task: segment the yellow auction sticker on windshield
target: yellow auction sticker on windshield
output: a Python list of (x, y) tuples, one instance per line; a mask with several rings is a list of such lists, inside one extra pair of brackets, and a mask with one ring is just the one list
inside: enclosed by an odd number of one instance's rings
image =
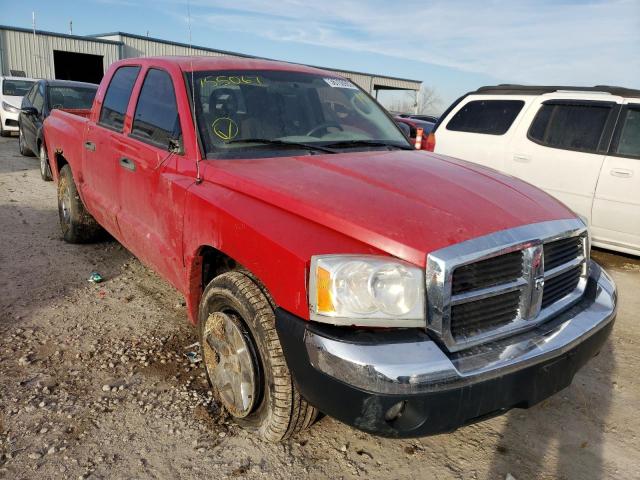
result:
[(225, 117), (221, 117), (214, 120), (212, 124), (212, 130), (214, 134), (223, 140), (226, 141), (232, 140), (234, 138), (238, 135), (239, 131), (238, 125), (231, 118)]
[(357, 90), (358, 88), (351, 82), (349, 80), (337, 78), (324, 78), (323, 80), (330, 86), (334, 88), (342, 88), (353, 89)]

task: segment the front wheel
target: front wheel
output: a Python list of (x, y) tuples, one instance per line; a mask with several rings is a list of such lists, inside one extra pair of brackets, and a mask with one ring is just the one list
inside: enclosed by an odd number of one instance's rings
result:
[(208, 378), (217, 399), (242, 427), (255, 432), (264, 440), (275, 442), (283, 440), (311, 425), (317, 416), (317, 410), (303, 399), (296, 388), (286, 363), (275, 327), (275, 315), (272, 304), (251, 277), (239, 270), (218, 275), (205, 289), (199, 308), (199, 332), (203, 358)]
[(52, 181), (52, 176), (48, 156), (43, 142), (39, 149), (40, 171), (42, 180), (47, 181)]
[(19, 151), (21, 155), (26, 156), (33, 156), (33, 152), (26, 146), (23, 133), (21, 127), (19, 127), (19, 136), (18, 141)]
[(63, 238), (66, 242), (73, 243), (87, 243), (96, 240), (99, 236), (102, 230), (100, 226), (86, 209), (78, 193), (73, 177), (71, 169), (68, 165), (64, 165), (59, 173), (58, 192), (57, 190), (59, 217)]

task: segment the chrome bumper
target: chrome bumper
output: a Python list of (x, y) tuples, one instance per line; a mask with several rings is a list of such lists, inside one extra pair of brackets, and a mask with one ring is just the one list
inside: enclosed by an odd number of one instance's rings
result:
[(351, 343), (323, 336), (310, 330), (305, 331), (304, 342), (310, 363), (317, 370), (354, 387), (377, 394), (394, 395), (404, 395), (434, 392), (453, 389), (503, 376), (561, 356), (577, 346), (611, 323), (615, 318), (617, 303), (616, 287), (612, 279), (596, 264), (592, 262), (586, 291), (580, 302), (549, 320), (523, 333), (498, 341), (474, 347), (458, 352), (446, 354), (438, 344), (426, 337), (411, 342), (371, 344)]

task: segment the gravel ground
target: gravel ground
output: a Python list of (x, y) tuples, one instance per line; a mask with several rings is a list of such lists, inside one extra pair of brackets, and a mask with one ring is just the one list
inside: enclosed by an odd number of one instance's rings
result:
[[(387, 440), (361, 433), (325, 416), (308, 431), (283, 444), (264, 444), (234, 425), (209, 396), (202, 367), (184, 355), (195, 341), (195, 331), (187, 322), (183, 301), (177, 293), (115, 241), (83, 246), (64, 244), (59, 231), (54, 185), (40, 180), (37, 159), (19, 156), (16, 138), (1, 138), (0, 143), (0, 391), (0, 478), (236, 478), (368, 478), (505, 479), (509, 474), (516, 479), (561, 478), (568, 479), (637, 478), (640, 467), (639, 359), (640, 261), (629, 257), (597, 251), (593, 255), (609, 270), (619, 286), (620, 309), (613, 335), (600, 354), (575, 377), (572, 386), (529, 410), (514, 410), (502, 417), (460, 429), (455, 433), (414, 440)], [(106, 278), (100, 285), (86, 282), (94, 269)]]

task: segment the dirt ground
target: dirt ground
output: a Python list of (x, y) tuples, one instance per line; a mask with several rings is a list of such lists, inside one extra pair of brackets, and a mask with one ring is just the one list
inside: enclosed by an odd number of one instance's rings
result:
[[(613, 334), (603, 351), (576, 376), (572, 386), (529, 410), (514, 410), (506, 415), (444, 435), (413, 440), (387, 440), (364, 434), (325, 416), (308, 431), (283, 444), (264, 444), (231, 423), (210, 398), (201, 366), (184, 356), (196, 338), (179, 295), (114, 240), (88, 246), (66, 245), (60, 236), (54, 185), (40, 180), (37, 159), (18, 156), (17, 138), (1, 138), (0, 143), (0, 385), (0, 478), (22, 479), (73, 478), (339, 478), (506, 479), (559, 479), (640, 478), (639, 402), (640, 398), (640, 260), (597, 250), (594, 255), (610, 272), (619, 286), (620, 308)], [(94, 269), (104, 276), (105, 282), (93, 285), (86, 280)]]

